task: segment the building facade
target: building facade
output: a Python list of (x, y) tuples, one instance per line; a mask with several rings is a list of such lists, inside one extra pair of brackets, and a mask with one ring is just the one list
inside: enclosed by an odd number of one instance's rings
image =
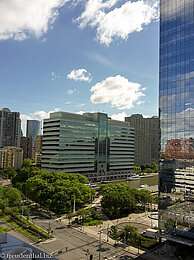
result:
[(84, 175), (91, 181), (98, 181), (127, 178), (128, 175), (133, 171), (134, 165), (134, 129), (130, 127), (130, 123), (113, 120), (103, 113), (86, 113), (81, 115), (63, 112), (50, 113), (50, 118), (44, 120), (43, 131), (42, 158), (41, 169), (56, 172), (80, 173)]
[(42, 150), (42, 141), (43, 137), (42, 135), (38, 135), (37, 137), (36, 135), (35, 150), (35, 160), (34, 158), (35, 162), (35, 165), (40, 166), (41, 166)]
[(32, 137), (33, 139), (33, 147), (35, 147), (36, 137), (37, 136), (41, 134), (41, 122), (38, 120), (27, 120), (26, 136), (27, 137)]
[(4, 169), (5, 168), (10, 167), (16, 170), (20, 169), (23, 162), (23, 152), (22, 148), (14, 147), (3, 147), (5, 148), (0, 148), (0, 169)]
[(20, 146), (23, 150), (23, 159), (30, 158), (28, 159), (33, 159), (33, 142), (32, 137), (21, 137), (21, 141)]
[(135, 165), (150, 164), (153, 162), (158, 163), (159, 157), (160, 143), (159, 145), (160, 140), (159, 135), (159, 119), (156, 115), (150, 118), (145, 118), (140, 114), (135, 114), (128, 117), (126, 117), (125, 120), (126, 122), (130, 122), (131, 128), (132, 126), (135, 130), (134, 149), (134, 161)]
[[(161, 136), (161, 158), (160, 163), (159, 186), (160, 201), (159, 206), (159, 227), (163, 230), (168, 219), (174, 220), (174, 228), (177, 228), (177, 223), (179, 223), (178, 229), (191, 229), (194, 225), (194, 177), (193, 173), (194, 161), (194, 92), (194, 0), (160, 0), (160, 76), (159, 83), (159, 105)], [(188, 239), (183, 242), (188, 243)]]
[(18, 112), (12, 112), (7, 108), (2, 108), (4, 109), (0, 110), (0, 147), (12, 146), (19, 147), (20, 147), (21, 126), (20, 113)]

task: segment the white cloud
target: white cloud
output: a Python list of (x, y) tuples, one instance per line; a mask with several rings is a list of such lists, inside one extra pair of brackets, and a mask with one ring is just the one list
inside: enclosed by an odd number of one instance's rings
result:
[(75, 113), (77, 114), (82, 115), (87, 112), (83, 111), (79, 111), (77, 112)]
[(57, 75), (55, 72), (51, 72), (51, 80), (55, 80), (61, 77), (59, 76), (61, 75)]
[(93, 86), (90, 90), (93, 93), (90, 98), (90, 101), (95, 104), (104, 103), (111, 103), (112, 107), (116, 107), (119, 109), (129, 109), (139, 102), (141, 97), (146, 95), (142, 92), (141, 86), (140, 84), (128, 81), (126, 78), (119, 75), (118, 75), (114, 77), (109, 77)]
[(81, 104), (79, 104), (78, 107), (80, 107), (80, 108), (86, 105), (83, 103)]
[(50, 114), (50, 113), (57, 112), (61, 110), (60, 108), (54, 108), (54, 109), (47, 112), (42, 110), (41, 111), (37, 111), (33, 113), (27, 114), (21, 114), (20, 117), (22, 122), (22, 126), (23, 134), (27, 133), (26, 132), (26, 120), (38, 120), (42, 121), (44, 119), (48, 118)]
[(68, 101), (67, 102), (63, 103), (67, 105), (71, 103)]
[(104, 65), (109, 66), (115, 68), (115, 65), (113, 63), (103, 56), (94, 51), (86, 51), (87, 56), (92, 60), (96, 61)]
[(87, 26), (94, 28), (95, 27), (97, 31), (97, 39), (101, 44), (105, 44), (108, 46), (112, 42), (114, 37), (118, 37), (126, 40), (131, 33), (135, 32), (139, 32), (143, 30), (143, 26), (150, 24), (153, 20), (157, 20), (159, 15), (159, 0), (141, 0), (133, 2), (132, 1), (128, 1), (119, 7), (114, 7), (119, 0), (105, 0), (107, 1), (99, 0), (88, 0), (85, 6), (85, 11), (75, 21), (79, 23), (79, 27), (83, 29)]
[(74, 90), (72, 89), (68, 89), (66, 93), (69, 95), (72, 95), (74, 92)]
[(79, 93), (80, 92), (76, 89), (68, 89), (66, 93), (69, 95), (71, 95), (75, 93)]
[(72, 89), (68, 89), (66, 93), (69, 95), (72, 95), (74, 91)]
[(64, 4), (70, 0), (0, 0), (0, 40), (6, 40), (12, 38), (15, 40), (20, 41), (24, 40), (28, 38), (32, 35), (39, 37), (46, 33), (50, 29), (52, 24), (54, 23), (56, 19), (59, 14), (59, 8), (63, 6)]
[(74, 70), (70, 72), (67, 76), (68, 79), (72, 79), (76, 81), (86, 81), (91, 82), (92, 80), (91, 74), (89, 72), (88, 73), (86, 69), (77, 69), (79, 70)]
[(122, 113), (115, 114), (114, 113), (111, 117), (111, 119), (122, 121), (125, 121), (125, 117), (127, 117), (128, 116), (126, 112), (120, 112)]
[(81, 111), (83, 110), (76, 112), (76, 114), (83, 115), (85, 113), (96, 113), (96, 111)]
[(146, 115), (143, 114), (143, 116), (142, 114), (143, 118), (149, 118), (153, 116), (152, 114), (152, 116)]

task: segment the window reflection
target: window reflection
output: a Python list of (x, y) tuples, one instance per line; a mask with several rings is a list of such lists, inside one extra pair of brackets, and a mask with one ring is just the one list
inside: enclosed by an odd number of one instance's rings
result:
[(159, 92), (160, 97), (159, 101), (160, 113), (161, 141), (161, 150), (160, 171), (159, 182), (160, 200), (159, 211), (160, 218), (159, 225), (163, 229), (165, 221), (169, 218), (175, 219), (177, 223), (184, 223), (187, 228), (194, 226), (194, 207), (193, 203), (194, 199), (194, 111), (194, 24), (194, 9), (193, 0), (161, 0), (160, 13), (161, 13), (160, 28), (160, 76), (159, 83), (160, 87)]

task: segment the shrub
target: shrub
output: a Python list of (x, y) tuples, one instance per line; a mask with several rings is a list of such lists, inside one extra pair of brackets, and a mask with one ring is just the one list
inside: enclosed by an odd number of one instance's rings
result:
[(102, 223), (102, 221), (100, 220), (92, 220), (92, 221), (84, 223), (83, 225), (86, 226), (92, 226), (101, 225)]

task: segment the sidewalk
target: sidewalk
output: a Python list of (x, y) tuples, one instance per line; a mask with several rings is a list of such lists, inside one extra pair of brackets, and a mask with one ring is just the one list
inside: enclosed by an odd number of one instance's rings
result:
[[(107, 230), (103, 229), (103, 224), (101, 228), (94, 226), (91, 227), (87, 226), (77, 228), (73, 228), (76, 229), (78, 231), (86, 234), (97, 239), (99, 239), (99, 235), (98, 232), (103, 230), (105, 231)], [(109, 237), (108, 238), (106, 233), (101, 233), (101, 241), (108, 244), (113, 246), (115, 245), (115, 241)], [(138, 255), (138, 248), (136, 248), (132, 246), (128, 246), (128, 247), (123, 248), (123, 250), (127, 251), (127, 252), (132, 254), (136, 256)], [(146, 251), (140, 250), (139, 249), (139, 254), (142, 254)], [(118, 244), (123, 244), (120, 242), (118, 242)]]
[[(105, 243), (107, 243), (113, 246), (114, 246), (115, 242), (114, 240), (107, 236), (107, 232), (110, 231), (110, 227), (113, 225), (118, 225), (123, 223), (127, 224), (128, 222), (131, 226), (133, 223), (144, 225), (148, 227), (146, 228), (150, 227), (151, 221), (148, 217), (150, 214), (150, 212), (146, 212), (142, 213), (138, 213), (140, 214), (134, 213), (130, 214), (128, 217), (120, 218), (121, 219), (110, 220), (104, 221), (103, 224), (96, 226), (91, 226), (73, 227), (74, 229), (78, 231), (86, 234), (98, 240), (99, 240), (99, 231), (102, 231), (101, 236), (101, 240)], [(127, 246), (124, 250), (136, 256), (138, 255), (138, 249), (132, 246)], [(69, 220), (65, 219), (61, 220), (67, 225), (69, 224)], [(152, 220), (152, 225), (156, 225), (157, 224), (157, 220)], [(142, 254), (146, 251), (140, 250), (139, 249), (139, 254)], [(118, 243), (122, 244), (121, 242)]]

